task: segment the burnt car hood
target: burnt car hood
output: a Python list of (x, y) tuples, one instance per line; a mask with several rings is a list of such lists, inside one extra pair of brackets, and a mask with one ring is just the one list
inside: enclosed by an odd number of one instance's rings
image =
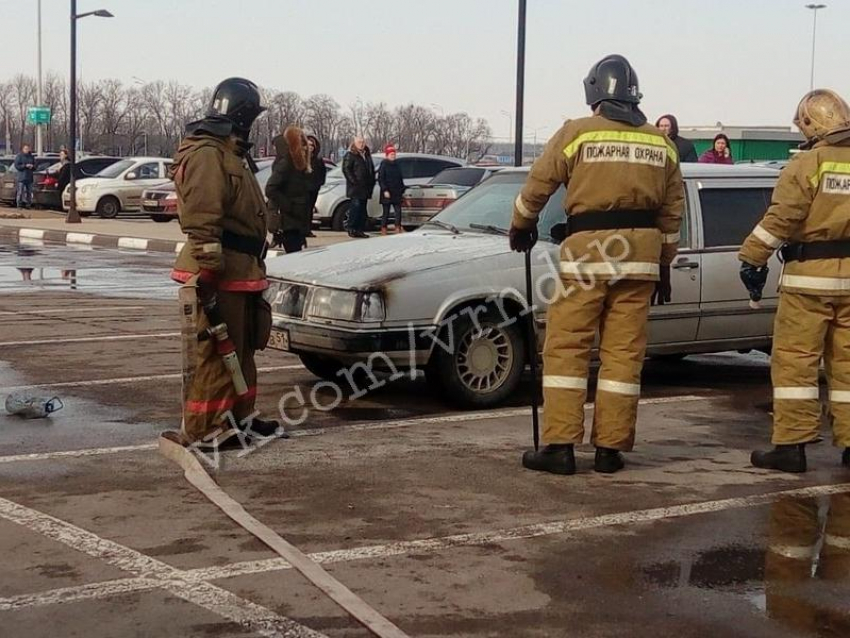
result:
[(446, 231), (420, 231), (365, 240), (355, 240), (281, 256), (267, 260), (267, 271), (270, 278), (335, 288), (366, 290), (377, 288), (396, 280), (466, 262), (471, 265), (479, 259), (510, 253), (507, 236), (487, 235), (463, 231), (456, 235)]

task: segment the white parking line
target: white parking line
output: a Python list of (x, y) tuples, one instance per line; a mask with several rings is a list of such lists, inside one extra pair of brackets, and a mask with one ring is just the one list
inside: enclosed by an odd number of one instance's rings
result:
[[(448, 423), (461, 423), (470, 421), (530, 415), (530, 408), (510, 408), (483, 412), (473, 412), (389, 421), (359, 423), (330, 428), (301, 429), (288, 431), (291, 437), (296, 438), (338, 433), (388, 430), (421, 425)], [(0, 456), (0, 464), (32, 461), (41, 461), (66, 458), (79, 458), (154, 450), (158, 447), (156, 443), (136, 445), (47, 452)], [(683, 395), (676, 397), (666, 397), (642, 399), (639, 403), (643, 405), (682, 403), (707, 400), (711, 397), (691, 395)], [(591, 409), (593, 404), (586, 404), (585, 409)]]
[(62, 520), (0, 497), (0, 518), (4, 519), (114, 567), (150, 581), (157, 581), (159, 587), (182, 599), (190, 602), (264, 636), (273, 637), (285, 636), (295, 638), (305, 636), (318, 637), (323, 635), (257, 604), (253, 603), (210, 583), (184, 578), (185, 572), (130, 548), (109, 540)]
[[(89, 387), (115, 385), (181, 378), (183, 374), (177, 373), (149, 375), (127, 377), (119, 377), (107, 379), (84, 380), (60, 382), (44, 384), (30, 384), (0, 388), (0, 392), (12, 392), (32, 388), (47, 389), (65, 387)], [(293, 365), (277, 366), (273, 366), (258, 368), (258, 372), (272, 372), (286, 370), (304, 369), (304, 365), (294, 364)]]
[[(684, 504), (671, 507), (629, 511), (613, 514), (553, 521), (491, 531), (421, 539), (355, 548), (312, 553), (308, 556), (319, 564), (332, 564), (374, 559), (383, 559), (412, 554), (432, 554), (460, 547), (478, 546), (559, 535), (568, 535), (594, 529), (619, 527), (765, 505), (784, 497), (811, 498), (849, 492), (850, 483), (800, 488), (744, 497)], [(125, 578), (73, 587), (60, 588), (39, 593), (0, 598), (0, 611), (107, 598), (125, 593), (148, 590), (160, 586), (157, 579), (143, 578)], [(291, 567), (282, 557), (262, 560), (244, 561), (225, 565), (181, 571), (181, 577), (188, 583), (200, 583), (290, 569)]]
[(46, 339), (22, 341), (14, 341), (0, 342), (0, 346), (21, 346), (72, 343), (133, 340), (180, 336), (180, 332), (166, 332), (164, 333), (158, 333), (110, 335), (53, 339)]

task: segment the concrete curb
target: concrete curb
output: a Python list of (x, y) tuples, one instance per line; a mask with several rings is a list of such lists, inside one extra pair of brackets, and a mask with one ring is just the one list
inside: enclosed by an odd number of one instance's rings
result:
[[(149, 252), (180, 253), (185, 243), (181, 241), (128, 237), (68, 231), (0, 226), (0, 238), (16, 240), (21, 243), (46, 243), (77, 246), (88, 246), (104, 248), (135, 250)], [(268, 250), (267, 258), (277, 257), (283, 252), (276, 250)]]

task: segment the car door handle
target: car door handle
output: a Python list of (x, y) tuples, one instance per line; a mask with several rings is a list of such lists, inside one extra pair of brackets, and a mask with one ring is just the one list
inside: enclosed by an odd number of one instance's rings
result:
[(691, 270), (699, 268), (699, 264), (700, 263), (686, 260), (682, 260), (672, 265), (672, 269), (683, 270)]

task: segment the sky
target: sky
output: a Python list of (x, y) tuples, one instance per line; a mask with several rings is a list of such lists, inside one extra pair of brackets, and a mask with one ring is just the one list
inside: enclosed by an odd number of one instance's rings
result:
[[(462, 111), (489, 120), (495, 136), (507, 137), (512, 127), (515, 96), (517, 0), (78, 0), (78, 13), (105, 8), (117, 16), (112, 19), (88, 17), (78, 23), (78, 52), (84, 80), (116, 78), (126, 82), (174, 79), (197, 87), (212, 86), (225, 77), (241, 75), (267, 87), (308, 95), (326, 92), (344, 106), (359, 99), (396, 106), (413, 101), (446, 113)], [(802, 0), (528, 0), (525, 127), (527, 139), (549, 137), (565, 119), (586, 115), (582, 80), (595, 61), (610, 53), (626, 54), (639, 74), (644, 110), (652, 120), (669, 111), (677, 115), (682, 125), (789, 125), (796, 104), (809, 87), (813, 13)], [(850, 98), (850, 49), (843, 40), (850, 20), (850, 0), (826, 0), (828, 7), (818, 13), (815, 85), (831, 88)], [(0, 40), (5, 54), (0, 59), (0, 82), (18, 73), (37, 73), (37, 0), (0, 0)], [(43, 0), (43, 69), (68, 74), (69, 0)]]

